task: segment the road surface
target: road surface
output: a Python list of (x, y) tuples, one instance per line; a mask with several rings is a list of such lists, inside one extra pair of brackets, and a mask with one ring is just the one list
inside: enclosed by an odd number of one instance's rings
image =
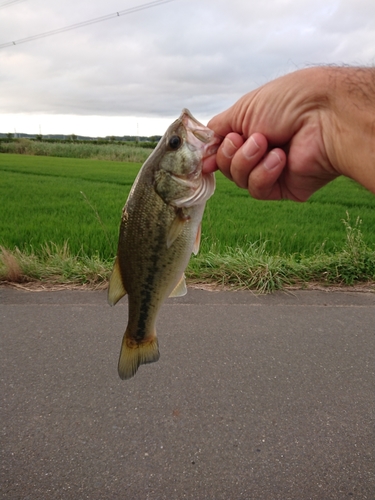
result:
[(157, 323), (161, 356), (159, 362), (140, 367), (134, 379), (122, 382), (117, 376), (117, 361), (127, 316), (126, 298), (113, 308), (107, 305), (105, 291), (28, 292), (0, 287), (1, 377), (1, 494), (4, 499), (176, 500), (185, 499), (319, 500), (342, 499), (375, 500), (374, 436), (375, 362), (375, 293), (304, 291), (257, 296), (249, 292), (212, 292), (190, 289), (186, 297), (168, 300), (162, 309)]

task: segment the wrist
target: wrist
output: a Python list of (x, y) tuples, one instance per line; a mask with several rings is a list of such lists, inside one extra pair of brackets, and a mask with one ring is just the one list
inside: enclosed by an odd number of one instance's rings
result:
[(324, 136), (327, 155), (334, 169), (340, 173), (359, 182), (375, 193), (375, 68), (326, 68), (329, 105), (327, 125)]

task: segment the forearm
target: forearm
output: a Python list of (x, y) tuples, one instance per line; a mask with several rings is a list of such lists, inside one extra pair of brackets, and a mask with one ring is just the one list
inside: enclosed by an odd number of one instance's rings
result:
[(330, 114), (323, 132), (323, 138), (329, 160), (337, 171), (357, 181), (370, 190), (375, 193), (375, 68), (326, 68), (329, 88)]

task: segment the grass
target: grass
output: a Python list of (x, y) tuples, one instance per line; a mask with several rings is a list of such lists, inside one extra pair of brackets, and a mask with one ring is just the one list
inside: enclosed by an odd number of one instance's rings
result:
[[(190, 263), (188, 275), (194, 281), (219, 283), (228, 286), (268, 291), (296, 283), (318, 281), (322, 283), (349, 284), (375, 281), (375, 197), (354, 182), (341, 178), (322, 189), (305, 204), (289, 202), (264, 202), (251, 199), (245, 191), (239, 189), (218, 173), (216, 194), (208, 202), (203, 222), (203, 233), (200, 253)], [(0, 244), (2, 248), (0, 259), (0, 280), (8, 281), (42, 280), (63, 283), (85, 283), (92, 284), (105, 282), (108, 277), (116, 250), (121, 210), (141, 164), (93, 160), (7, 154), (0, 154)]]
[(362, 233), (360, 229), (361, 221), (358, 217), (352, 227), (349, 217), (343, 222), (345, 226), (346, 238), (344, 245), (338, 252), (330, 253), (318, 252), (310, 256), (303, 256), (272, 254), (267, 252), (265, 243), (256, 242), (246, 248), (227, 248), (226, 253), (218, 253), (214, 251), (201, 255), (191, 261), (189, 277), (199, 283), (205, 282), (216, 283), (226, 287), (233, 287), (237, 289), (253, 289), (263, 293), (294, 285), (304, 286), (308, 283), (319, 283), (323, 285), (354, 285), (360, 283), (365, 283), (369, 285), (375, 281), (375, 251), (371, 249), (364, 243)]
[(60, 247), (54, 244), (45, 243), (36, 254), (33, 250), (26, 252), (22, 252), (16, 247), (12, 252), (0, 246), (0, 278), (4, 281), (11, 283), (22, 283), (32, 281), (42, 281), (47, 283), (74, 284), (99, 285), (109, 278), (111, 263), (102, 261), (99, 257), (89, 257), (86, 255), (72, 255), (67, 243)]

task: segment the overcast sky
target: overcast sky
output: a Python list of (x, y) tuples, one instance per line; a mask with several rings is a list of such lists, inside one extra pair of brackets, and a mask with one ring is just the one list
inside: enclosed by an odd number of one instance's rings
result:
[[(136, 134), (143, 135), (163, 134), (168, 124), (178, 116), (185, 106), (202, 122), (229, 106), (245, 93), (274, 78), (299, 68), (319, 64), (375, 65), (375, 0), (369, 0), (189, 0), (175, 0), (158, 6), (52, 36), (0, 49), (0, 132), (57, 133), (97, 136)], [(146, 0), (0, 0), (0, 45), (6, 43), (128, 9), (134, 6), (145, 4)]]

